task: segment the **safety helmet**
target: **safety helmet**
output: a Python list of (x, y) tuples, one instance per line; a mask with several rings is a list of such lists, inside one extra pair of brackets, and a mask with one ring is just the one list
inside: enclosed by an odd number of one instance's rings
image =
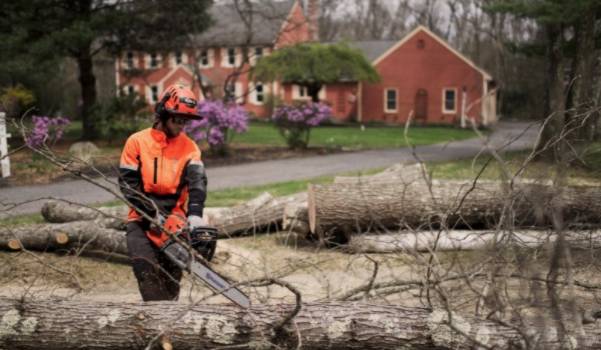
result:
[(175, 115), (193, 119), (200, 119), (201, 117), (198, 110), (198, 101), (192, 90), (182, 85), (177, 84), (169, 86), (165, 89), (160, 100), (155, 107), (155, 111), (159, 117), (166, 118), (171, 115)]

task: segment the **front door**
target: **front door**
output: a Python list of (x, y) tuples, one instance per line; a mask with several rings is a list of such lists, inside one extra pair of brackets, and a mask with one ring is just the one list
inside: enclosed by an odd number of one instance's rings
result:
[(428, 97), (428, 92), (424, 89), (419, 89), (416, 94), (415, 99), (415, 121), (421, 121), (425, 122), (427, 119)]

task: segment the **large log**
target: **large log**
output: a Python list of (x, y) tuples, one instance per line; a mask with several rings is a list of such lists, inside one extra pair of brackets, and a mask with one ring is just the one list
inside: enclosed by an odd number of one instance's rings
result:
[[(496, 226), (501, 218), (511, 216), (513, 225), (523, 227), (532, 225), (546, 227), (551, 225), (546, 213), (551, 212), (550, 208), (562, 208), (565, 223), (597, 225), (601, 222), (601, 187), (581, 186), (558, 188), (548, 185), (532, 183), (515, 183), (511, 191), (503, 183), (491, 181), (479, 181), (473, 186), (472, 182), (458, 181), (433, 181), (430, 189), (425, 182), (400, 183), (393, 182), (365, 182), (348, 184), (308, 185), (308, 214), (311, 231), (318, 234), (323, 239), (328, 239), (333, 236), (347, 240), (351, 233), (381, 228), (395, 229), (409, 227), (416, 229), (444, 223), (451, 228), (472, 227), (490, 228)], [(512, 213), (507, 210), (510, 205)]]
[[(101, 219), (100, 223), (106, 227), (121, 230), (125, 230), (127, 216), (129, 208), (123, 205), (119, 206), (92, 208), (74, 203), (69, 203), (61, 201), (52, 200), (46, 202), (43, 206), (41, 211), (42, 215), (47, 222), (54, 223), (65, 223), (69, 222), (93, 220)], [(204, 214), (208, 217), (219, 216), (222, 211), (227, 208), (215, 208), (209, 207), (204, 209)]]
[[(346, 249), (356, 253), (389, 253), (415, 251), (419, 252), (442, 251), (458, 251), (488, 249), (503, 247), (536, 248), (555, 242), (559, 236), (554, 232), (527, 230), (521, 230), (513, 232), (479, 231), (458, 230), (448, 231), (434, 231), (419, 231), (415, 232), (405, 231), (382, 234), (360, 234), (351, 236)], [(564, 240), (571, 248), (584, 249), (601, 249), (601, 231), (596, 231), (574, 231), (564, 232)]]
[(117, 226), (120, 221), (122, 226), (123, 224), (128, 212), (127, 206), (122, 205), (118, 206), (93, 208), (86, 206), (55, 200), (45, 202), (41, 210), (42, 215), (47, 222), (54, 223), (63, 223), (77, 221), (82, 221), (100, 219), (111, 219), (117, 222), (110, 226)]
[(79, 250), (102, 251), (109, 254), (114, 253), (126, 255), (127, 251), (124, 232), (112, 229), (106, 227), (102, 220), (98, 220), (72, 222), (59, 224), (38, 224), (26, 225), (15, 227), (6, 227), (0, 228), (0, 249), (18, 250), (22, 248), (30, 250), (44, 251), (51, 250)]
[(246, 203), (230, 208), (226, 208), (218, 212), (208, 216), (208, 223), (218, 228), (220, 237), (228, 237), (246, 235), (251, 235), (257, 233), (261, 233), (271, 227), (280, 225), (282, 221), (282, 214), (286, 205), (293, 203), (306, 202), (307, 194), (304, 192), (287, 196), (279, 197), (273, 197), (268, 194), (263, 194), (256, 198)]
[[(195, 306), (172, 302), (127, 303), (71, 301), (34, 301), (0, 298), (0, 349), (44, 349), (48, 350), (91, 349), (144, 349), (154, 340), (154, 348), (163, 343), (163, 348), (185, 349), (205, 349), (221, 347), (246, 349), (273, 348), (332, 349), (428, 349), (524, 348), (525, 343), (516, 329), (492, 322), (445, 311), (387, 305), (374, 305), (346, 302), (313, 303), (304, 304), (292, 322), (277, 331), (273, 328), (293, 309), (295, 305), (257, 305), (246, 311), (230, 305), (201, 305)], [(541, 349), (559, 349), (557, 332), (552, 321), (521, 330), (536, 340)], [(588, 324), (577, 337), (569, 337), (573, 349), (598, 349), (601, 345), (601, 328)]]

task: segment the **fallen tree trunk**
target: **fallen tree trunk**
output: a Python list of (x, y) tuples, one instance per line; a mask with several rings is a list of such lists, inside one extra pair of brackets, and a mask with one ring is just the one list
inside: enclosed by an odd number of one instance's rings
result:
[[(67, 301), (29, 301), (0, 298), (0, 348), (63, 350), (76, 349), (143, 349), (153, 341), (155, 348), (161, 343), (164, 349), (173, 348), (178, 350), (223, 347), (233, 347), (245, 349), (270, 348), (274, 345), (285, 348), (324, 349), (472, 349), (484, 346), (497, 349), (518, 348), (525, 343), (516, 330), (490, 321), (467, 317), (445, 311), (387, 305), (374, 305), (346, 302), (313, 303), (304, 304), (292, 323), (279, 330), (273, 330), (293, 309), (295, 305), (255, 305), (248, 311), (229, 305), (205, 305), (193, 306), (172, 302), (130, 303)], [(560, 349), (553, 321), (524, 330), (544, 349)], [(596, 349), (601, 347), (601, 328), (592, 325), (582, 327), (582, 335), (569, 339), (575, 349)]]
[(282, 214), (286, 205), (293, 203), (297, 203), (306, 202), (306, 193), (299, 193), (287, 196), (279, 197), (273, 197), (265, 193), (254, 199), (241, 205), (230, 208), (226, 208), (216, 213), (207, 216), (209, 224), (216, 227), (219, 231), (219, 237), (228, 237), (246, 235), (250, 235), (262, 232), (273, 225), (280, 225), (282, 221)]
[(102, 251), (108, 254), (115, 253), (127, 255), (127, 251), (124, 232), (108, 228), (107, 229), (101, 220), (94, 220), (90, 221), (82, 221), (59, 224), (42, 224), (26, 225), (18, 227), (5, 227), (0, 229), (0, 249), (19, 250), (23, 248), (30, 250), (44, 251), (61, 249), (62, 250), (87, 250)]
[[(125, 230), (127, 217), (129, 209), (127, 206), (123, 206), (92, 208), (86, 206), (52, 200), (45, 203), (41, 211), (44, 218), (47, 222), (54, 223), (64, 223), (80, 221), (98, 220), (105, 227), (120, 230)], [(213, 208), (209, 207), (204, 209), (204, 214), (208, 217), (219, 216), (221, 212), (228, 208)]]
[[(550, 232), (530, 230), (521, 230), (513, 232), (475, 231), (462, 230), (440, 231), (420, 231), (414, 232), (406, 231), (382, 234), (367, 234), (353, 235), (345, 248), (354, 253), (389, 253), (415, 251), (419, 252), (440, 251), (456, 251), (490, 249), (513, 246), (521, 248), (538, 248), (547, 244), (555, 242), (558, 236), (555, 232)], [(601, 249), (601, 231), (570, 231), (565, 233), (564, 239), (570, 248), (585, 249)]]
[(470, 182), (460, 181), (434, 181), (430, 189), (424, 182), (405, 183), (387, 182), (344, 184), (308, 185), (308, 215), (311, 230), (325, 240), (335, 236), (347, 240), (351, 233), (383, 228), (395, 229), (409, 227), (419, 230), (424, 227), (446, 225), (451, 228), (470, 227), (494, 228), (502, 217), (513, 217), (512, 224), (518, 227), (534, 226), (545, 227), (549, 225), (550, 221), (546, 214), (559, 207), (563, 212), (565, 223), (598, 225), (601, 221), (601, 187), (587, 186), (558, 188), (547, 185), (531, 183), (515, 184), (511, 191), (500, 182), (480, 181), (474, 185)]
[(119, 206), (93, 208), (86, 206), (69, 203), (55, 200), (45, 202), (41, 210), (42, 215), (47, 222), (54, 223), (61, 223), (77, 221), (83, 221), (108, 218), (124, 222), (128, 212), (128, 207), (123, 205)]

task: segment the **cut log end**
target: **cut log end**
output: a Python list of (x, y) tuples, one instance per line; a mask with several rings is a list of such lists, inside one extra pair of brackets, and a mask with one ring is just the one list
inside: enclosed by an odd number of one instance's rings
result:
[(19, 240), (17, 239), (12, 239), (8, 241), (8, 248), (12, 250), (21, 250), (22, 248), (22, 246)]
[(66, 233), (62, 232), (60, 232), (55, 234), (55, 240), (57, 244), (63, 245), (67, 244), (69, 241), (69, 237)]

